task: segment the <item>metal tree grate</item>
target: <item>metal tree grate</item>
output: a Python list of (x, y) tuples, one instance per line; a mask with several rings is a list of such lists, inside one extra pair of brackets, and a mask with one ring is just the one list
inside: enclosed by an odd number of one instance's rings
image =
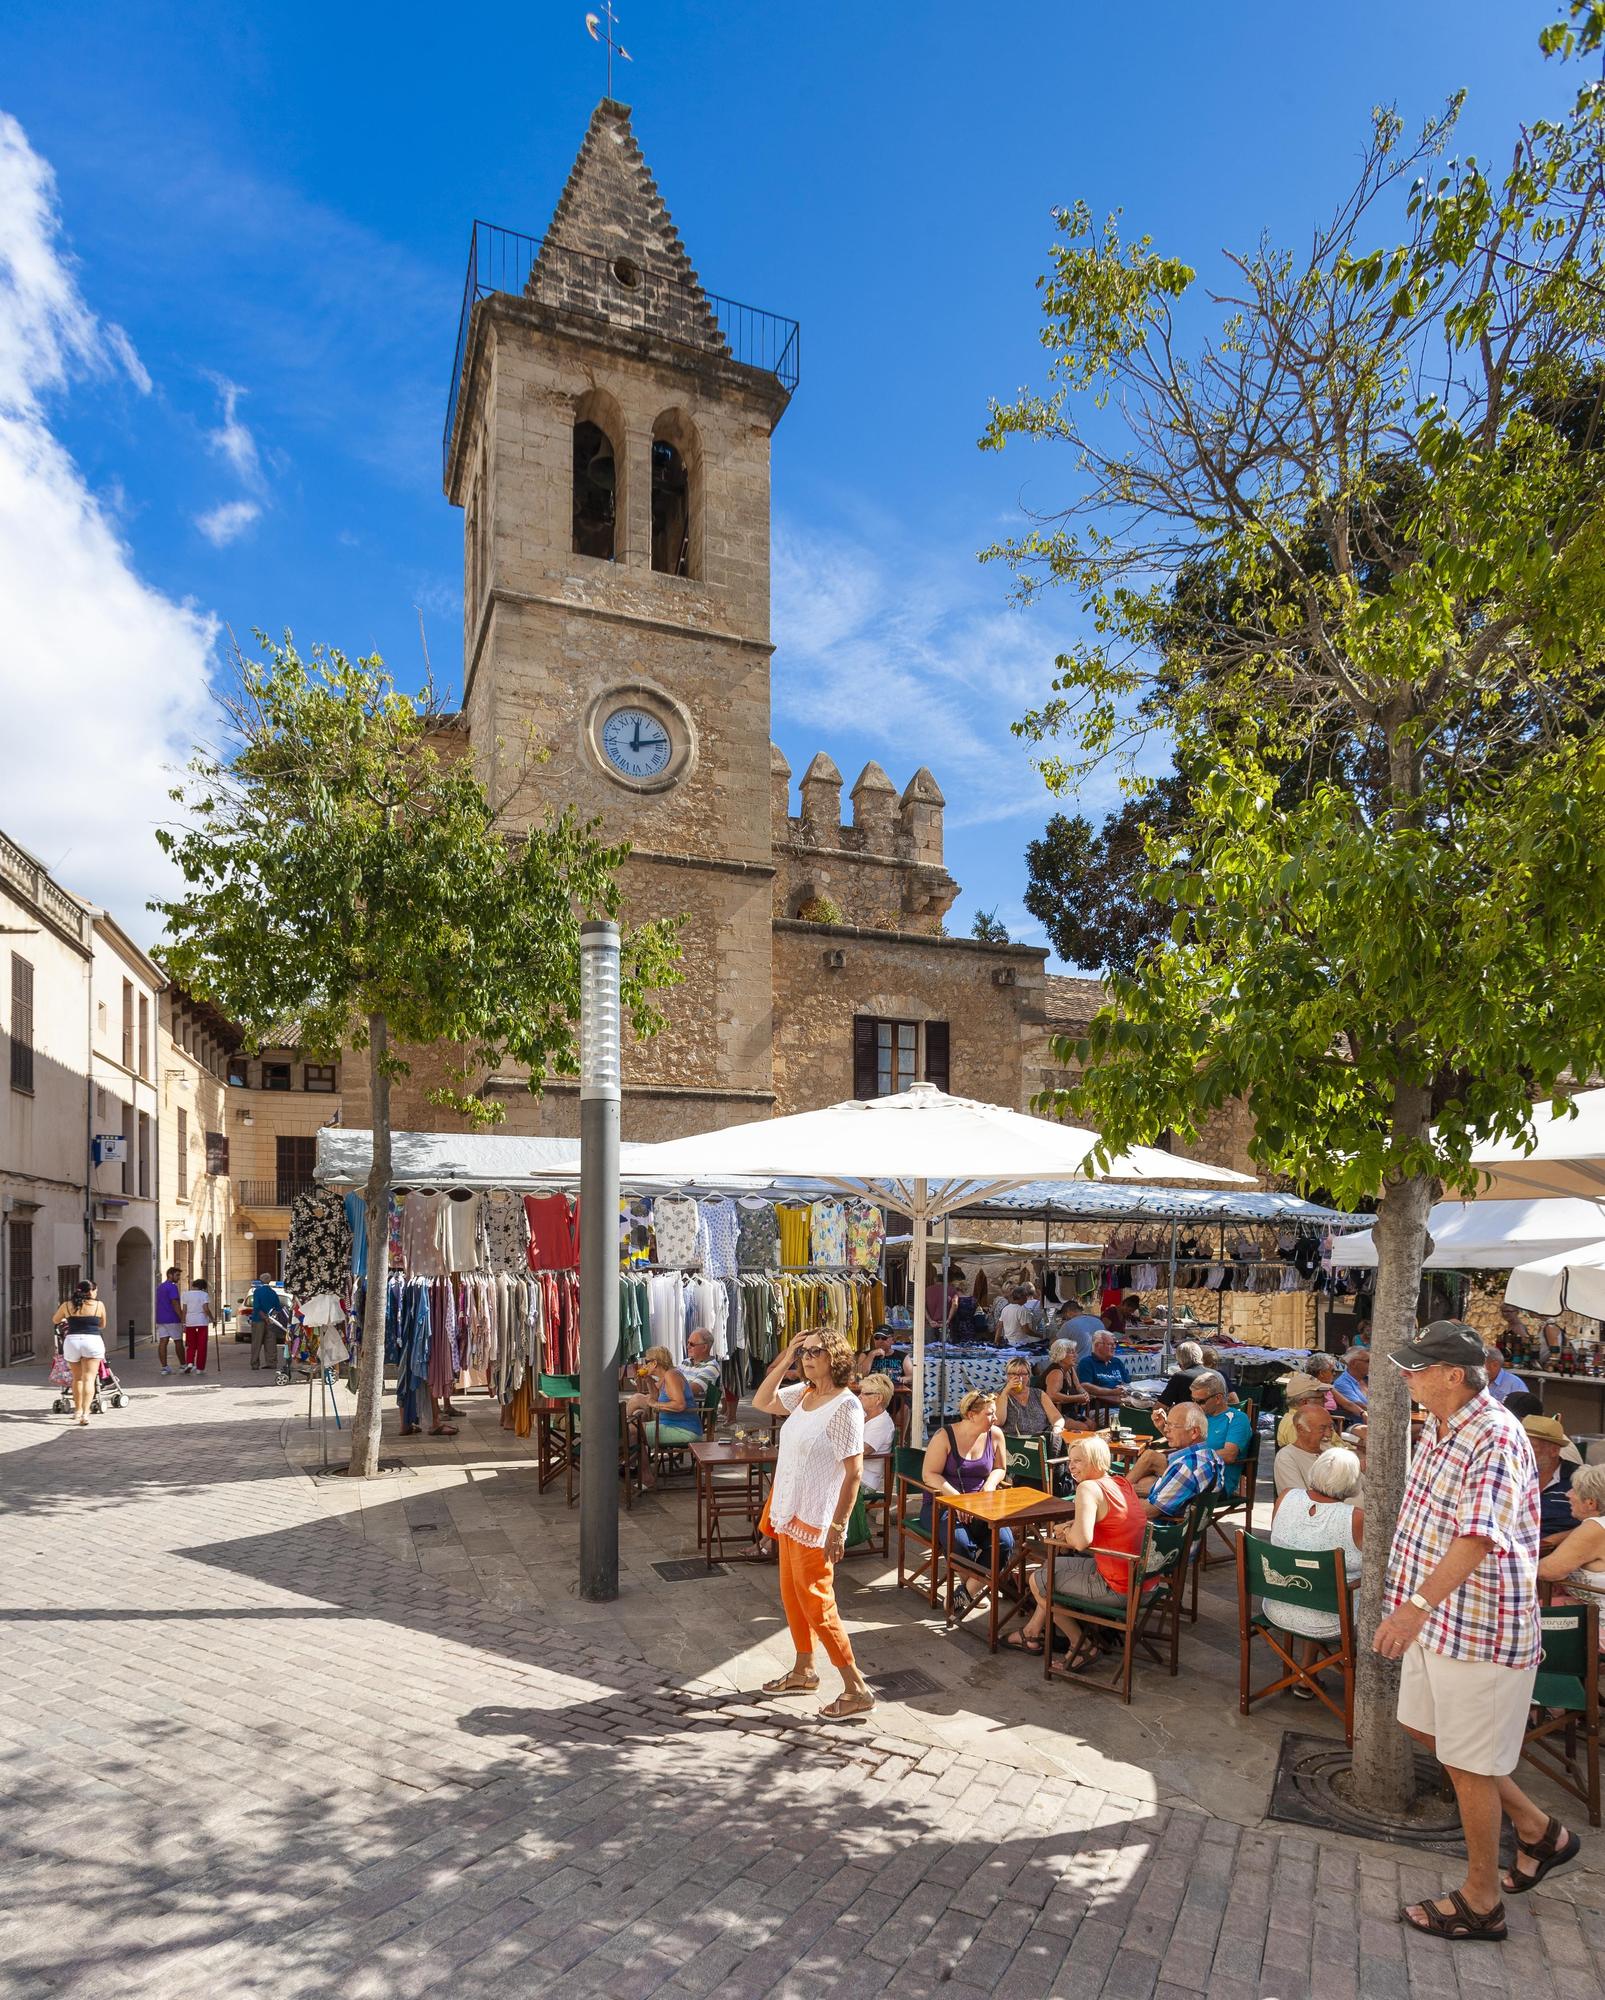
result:
[(652, 1567), (656, 1573), (669, 1582), (688, 1581), (713, 1576), (728, 1574), (728, 1566), (717, 1562), (710, 1568), (700, 1559), (680, 1559), (654, 1563)]
[(881, 1674), (871, 1674), (866, 1676), (873, 1691), (880, 1699), (905, 1701), (940, 1692), (938, 1684), (920, 1670), (910, 1669)]

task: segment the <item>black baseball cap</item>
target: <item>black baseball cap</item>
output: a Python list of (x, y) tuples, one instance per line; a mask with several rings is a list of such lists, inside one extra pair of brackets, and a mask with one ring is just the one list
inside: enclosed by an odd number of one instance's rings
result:
[(1485, 1343), (1482, 1335), (1467, 1323), (1459, 1320), (1444, 1319), (1431, 1322), (1411, 1341), (1403, 1345), (1390, 1357), (1396, 1366), (1409, 1373), (1437, 1365), (1464, 1367), (1485, 1366)]

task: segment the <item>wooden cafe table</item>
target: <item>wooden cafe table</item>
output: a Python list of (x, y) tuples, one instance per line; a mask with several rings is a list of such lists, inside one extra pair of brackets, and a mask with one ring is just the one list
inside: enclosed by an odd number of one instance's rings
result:
[[(768, 1479), (778, 1459), (778, 1437), (766, 1442), (693, 1441), (689, 1448), (696, 1470), (697, 1548), (706, 1550), (708, 1568), (714, 1564), (712, 1527), (717, 1513), (725, 1510), (714, 1506), (714, 1489), (717, 1472), (724, 1470), (728, 1484), (736, 1488), (732, 1496), (742, 1506), (751, 1524), (753, 1547), (743, 1560), (760, 1558), (758, 1530)], [(739, 1468), (745, 1471), (745, 1493), (730, 1475)], [(720, 1535), (721, 1559), (725, 1556)]]
[[(936, 1506), (946, 1510), (950, 1530), (955, 1517), (984, 1523), (992, 1529), (989, 1551), (988, 1590), (988, 1650), (997, 1651), (999, 1632), (1000, 1569), (998, 1529), (1052, 1524), (1075, 1516), (1074, 1499), (1060, 1499), (1031, 1486), (1000, 1487), (988, 1492), (931, 1494)], [(946, 1615), (950, 1624), (954, 1617), (954, 1576), (949, 1533)], [(1011, 1568), (1023, 1568), (1024, 1542), (1011, 1561)], [(938, 1527), (937, 1517), (933, 1515), (933, 1531)], [(1016, 1615), (1019, 1605), (1012, 1608), (1009, 1616)]]

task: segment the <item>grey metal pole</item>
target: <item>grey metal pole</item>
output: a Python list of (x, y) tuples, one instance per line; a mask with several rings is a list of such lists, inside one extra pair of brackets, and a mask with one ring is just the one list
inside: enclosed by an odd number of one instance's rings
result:
[(617, 1233), (621, 1087), (620, 936), (617, 924), (594, 920), (580, 926), (581, 1269), (580, 1274), (581, 1448), (580, 1594), (589, 1601), (608, 1602), (618, 1596), (619, 1473), (616, 1448), (619, 1420), (619, 1283)]
[(1167, 1371), (1171, 1364), (1175, 1338), (1175, 1317), (1176, 1313), (1175, 1296), (1177, 1269), (1177, 1222), (1172, 1220), (1170, 1231), (1168, 1282), (1167, 1324), (1163, 1354), (1163, 1358)]

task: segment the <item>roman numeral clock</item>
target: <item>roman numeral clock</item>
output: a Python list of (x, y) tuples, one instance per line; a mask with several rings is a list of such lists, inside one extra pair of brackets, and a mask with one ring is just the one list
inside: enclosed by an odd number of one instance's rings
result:
[(658, 688), (638, 683), (607, 690), (593, 702), (586, 732), (593, 755), (611, 780), (639, 793), (666, 790), (686, 776), (695, 761), (697, 738), (688, 710)]

